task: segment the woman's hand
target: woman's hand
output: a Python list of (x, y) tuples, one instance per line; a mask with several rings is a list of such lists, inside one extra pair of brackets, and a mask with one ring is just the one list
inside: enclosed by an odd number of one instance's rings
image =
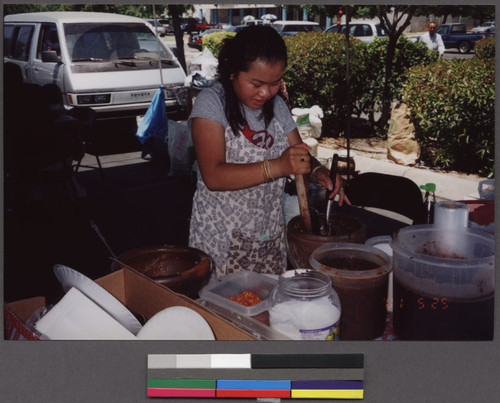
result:
[(328, 197), (332, 200), (338, 193), (339, 197), (338, 205), (342, 206), (344, 202), (349, 205), (351, 205), (351, 203), (345, 194), (343, 186), (343, 180), (339, 174), (336, 175), (335, 187), (330, 179), (329, 170), (323, 166), (315, 171), (314, 174), (317, 183), (326, 188), (330, 193)]
[(302, 174), (307, 174), (311, 171), (310, 158), (310, 147), (304, 143), (300, 143), (286, 149), (278, 159), (272, 161), (273, 166), (276, 163), (279, 167), (279, 174), (276, 176), (284, 176)]

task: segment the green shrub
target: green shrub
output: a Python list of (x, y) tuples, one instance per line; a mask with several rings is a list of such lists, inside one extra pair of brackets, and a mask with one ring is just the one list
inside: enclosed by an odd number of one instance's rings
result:
[(410, 69), (407, 82), (404, 88), (403, 101), (410, 107), (417, 135), (422, 151), (422, 160), (429, 166), (469, 173), (476, 173), (490, 177), (494, 174), (494, 134), (495, 72), (494, 59), (474, 59), (460, 59), (442, 60), (427, 66), (416, 66)]
[(494, 59), (495, 55), (495, 37), (491, 36), (493, 37), (488, 37), (477, 41), (474, 47), (475, 57), (481, 59), (485, 59), (490, 58)]
[(218, 31), (213, 33), (203, 36), (203, 48), (208, 47), (216, 58), (218, 58), (219, 53), (224, 39), (227, 37), (231, 37), (236, 35), (236, 33), (231, 31)]
[[(385, 61), (387, 53), (388, 39), (377, 39), (370, 43), (364, 44), (366, 48), (364, 52), (362, 73), (364, 77), (362, 81), (364, 86), (361, 97), (358, 101), (357, 112), (367, 114), (373, 125), (375, 113), (380, 111), (380, 106), (383, 99), (384, 78), (385, 70)], [(391, 77), (389, 81), (389, 92), (391, 100), (396, 101), (401, 100), (402, 94), (402, 88), (407, 78), (409, 68), (416, 65), (427, 65), (439, 59), (438, 53), (430, 51), (425, 44), (418, 43), (408, 40), (405, 36), (401, 36), (398, 40), (395, 53), (393, 69)], [(382, 132), (382, 137), (386, 134)]]
[[(340, 132), (347, 115), (346, 46), (345, 36), (338, 34), (316, 33), (308, 33), (284, 38), (288, 51), (289, 61), (285, 79), (292, 106), (297, 107), (307, 107), (317, 104), (325, 111), (324, 127)], [(351, 37), (349, 54), (351, 114), (358, 117), (365, 113), (374, 127), (374, 114), (379, 111), (383, 95), (385, 67), (385, 59), (387, 52), (388, 39), (377, 39), (370, 43), (364, 43)], [(402, 95), (401, 89), (406, 77), (408, 68), (417, 64), (428, 64), (438, 59), (438, 52), (430, 52), (424, 44), (412, 42), (404, 37), (400, 37), (397, 46), (393, 71), (390, 81), (390, 100), (400, 100)]]
[[(342, 123), (347, 115), (347, 108), (346, 95), (347, 91), (346, 74), (346, 43), (344, 35), (318, 32), (310, 32), (285, 37), (288, 53), (288, 66), (284, 76), (292, 107), (310, 107), (314, 105), (320, 106), (324, 112), (324, 125), (334, 127), (342, 127)], [(351, 72), (350, 76), (351, 102), (360, 96), (359, 71), (363, 64), (357, 61), (363, 43), (355, 39), (350, 39), (350, 58)]]

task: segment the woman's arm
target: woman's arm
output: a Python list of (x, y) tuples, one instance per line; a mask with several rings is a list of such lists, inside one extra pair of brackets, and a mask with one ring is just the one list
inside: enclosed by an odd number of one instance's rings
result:
[[(343, 182), (340, 173), (336, 175), (335, 187), (330, 178), (329, 170), (324, 166), (315, 158), (313, 156), (309, 156), (308, 161), (310, 158), (310, 180), (326, 188), (331, 192), (328, 198), (333, 199), (339, 193), (339, 199), (338, 203), (340, 207), (344, 202), (351, 206), (351, 203), (344, 193)], [(303, 143), (297, 128), (290, 133), (288, 135), (290, 145), (293, 146)]]
[[(225, 139), (223, 126), (219, 123), (203, 118), (193, 118), (191, 128), (192, 136), (198, 163), (203, 180), (207, 187), (211, 190), (235, 190), (242, 189), (266, 182), (266, 176), (260, 163), (237, 164), (225, 162)], [(308, 146), (301, 142), (299, 135), (300, 142), (296, 142), (279, 157), (268, 161), (268, 171), (272, 179), (293, 174), (306, 174), (310, 172)]]

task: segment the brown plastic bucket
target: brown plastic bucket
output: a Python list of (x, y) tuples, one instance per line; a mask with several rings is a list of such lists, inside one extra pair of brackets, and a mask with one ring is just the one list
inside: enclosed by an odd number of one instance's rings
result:
[(383, 335), (385, 327), (387, 312), (386, 308), (387, 304), (388, 280), (391, 269), (391, 259), (387, 254), (379, 249), (367, 245), (343, 243), (341, 244), (327, 244), (315, 250), (311, 255), (310, 262), (312, 267), (328, 275), (331, 279), (333, 287), (339, 295), (342, 307), (342, 315), (340, 323), (340, 340), (372, 340)]
[(358, 243), (363, 244), (366, 239), (366, 227), (364, 223), (356, 217), (345, 215), (339, 215), (335, 214), (331, 216), (332, 230), (332, 235), (320, 235), (307, 232), (303, 229), (301, 216), (297, 216), (291, 219), (287, 226), (287, 239), (289, 251), (293, 258), (299, 268), (311, 268), (309, 259), (313, 251), (323, 245), (331, 243)]

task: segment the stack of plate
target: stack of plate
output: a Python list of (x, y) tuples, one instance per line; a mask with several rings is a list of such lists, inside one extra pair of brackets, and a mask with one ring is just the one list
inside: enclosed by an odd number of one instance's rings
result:
[(167, 308), (157, 313), (143, 326), (129, 310), (115, 297), (95, 282), (77, 271), (62, 265), (54, 265), (54, 272), (66, 294), (47, 314), (38, 321), (35, 327), (48, 339), (103, 339), (182, 340), (215, 340), (214, 335), (209, 325), (203, 317), (195, 311), (189, 308), (181, 306), (175, 306)]

